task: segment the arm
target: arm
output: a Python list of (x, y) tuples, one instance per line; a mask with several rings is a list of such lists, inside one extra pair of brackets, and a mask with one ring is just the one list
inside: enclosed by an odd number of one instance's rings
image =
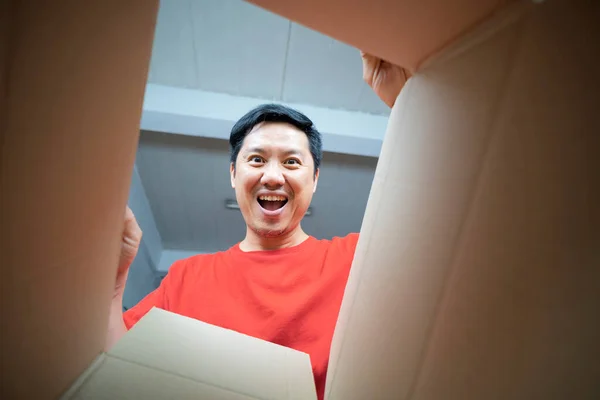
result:
[(127, 331), (123, 318), (122, 307), (122, 297), (118, 298), (113, 298), (110, 308), (109, 320), (108, 325), (108, 330), (104, 347), (104, 351), (110, 350), (120, 339)]
[(107, 334), (104, 349), (107, 352), (127, 331), (123, 318), (123, 295), (127, 279), (129, 268), (135, 257), (139, 248), (142, 236), (142, 232), (131, 209), (128, 206), (126, 209), (119, 264), (115, 281), (115, 287), (110, 309)]

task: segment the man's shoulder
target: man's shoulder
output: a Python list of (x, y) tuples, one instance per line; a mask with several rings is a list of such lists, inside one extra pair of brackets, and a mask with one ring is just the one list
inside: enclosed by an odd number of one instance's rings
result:
[(343, 252), (347, 252), (354, 253), (359, 237), (359, 233), (350, 233), (344, 236), (335, 236), (329, 240), (320, 241), (325, 243), (332, 248)]
[(332, 243), (352, 243), (356, 244), (356, 241), (357, 243), (359, 237), (359, 233), (352, 232), (347, 234), (343, 236), (334, 236), (331, 240)]
[(334, 271), (345, 274), (349, 271), (353, 261), (359, 236), (359, 233), (350, 233), (343, 236), (335, 236), (330, 239), (320, 240), (321, 251), (324, 257), (324, 264), (329, 271)]

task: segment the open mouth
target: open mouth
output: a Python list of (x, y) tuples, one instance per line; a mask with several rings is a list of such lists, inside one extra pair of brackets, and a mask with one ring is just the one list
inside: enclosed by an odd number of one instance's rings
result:
[(259, 204), (264, 210), (271, 211), (276, 211), (284, 207), (288, 200), (287, 197), (278, 195), (260, 195), (257, 200)]

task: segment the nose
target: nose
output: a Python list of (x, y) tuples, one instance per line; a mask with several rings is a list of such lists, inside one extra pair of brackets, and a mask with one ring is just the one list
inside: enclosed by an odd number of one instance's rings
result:
[(276, 188), (280, 187), (284, 185), (285, 181), (282, 169), (278, 162), (271, 162), (264, 166), (263, 173), (261, 180), (261, 184), (269, 188)]

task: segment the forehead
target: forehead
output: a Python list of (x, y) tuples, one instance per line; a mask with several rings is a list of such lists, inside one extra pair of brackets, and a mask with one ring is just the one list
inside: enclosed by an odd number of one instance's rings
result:
[(242, 147), (242, 151), (254, 148), (260, 148), (272, 151), (287, 151), (292, 150), (300, 152), (309, 152), (309, 143), (308, 138), (304, 132), (289, 124), (276, 122), (267, 122), (256, 125), (244, 139)]

